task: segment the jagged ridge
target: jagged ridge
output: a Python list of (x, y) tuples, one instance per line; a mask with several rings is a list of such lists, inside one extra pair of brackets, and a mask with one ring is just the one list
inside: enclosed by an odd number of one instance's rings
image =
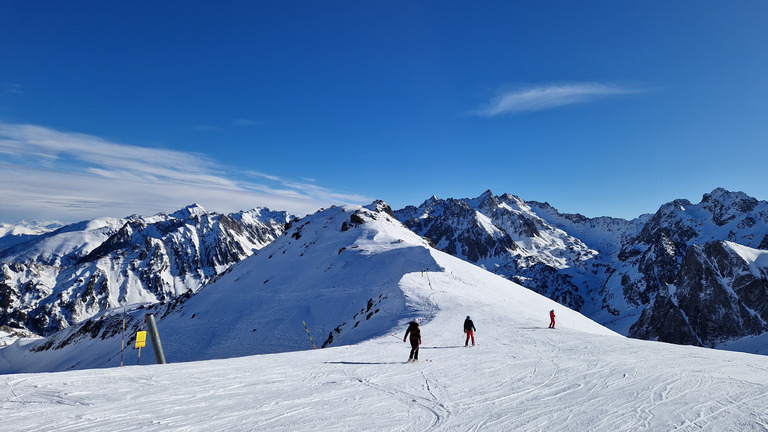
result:
[(267, 209), (257, 209), (227, 215), (209, 212), (198, 205), (191, 205), (170, 215), (162, 213), (150, 217), (132, 216), (125, 219), (103, 218), (66, 226), (0, 252), (0, 325), (28, 329), (40, 335), (50, 334), (95, 315), (103, 310), (125, 304), (168, 301), (188, 291), (195, 291), (234, 264), (271, 242), (282, 233), (291, 216), (284, 212), (271, 212)]

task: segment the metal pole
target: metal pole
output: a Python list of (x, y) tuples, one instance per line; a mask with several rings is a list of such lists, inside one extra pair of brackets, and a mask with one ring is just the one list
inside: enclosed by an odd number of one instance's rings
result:
[(166, 362), (164, 355), (157, 328), (153, 314), (146, 314), (146, 319), (148, 327), (149, 334), (151, 339), (153, 350), (156, 360), (157, 364), (165, 364)]
[(125, 335), (126, 319), (125, 315), (126, 311), (124, 306), (124, 310), (122, 324), (122, 340), (121, 353), (121, 357), (120, 366), (123, 367), (124, 354), (125, 344)]

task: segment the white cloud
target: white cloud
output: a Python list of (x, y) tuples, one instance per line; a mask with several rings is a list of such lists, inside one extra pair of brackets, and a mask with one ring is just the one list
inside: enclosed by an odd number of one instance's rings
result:
[(233, 125), (238, 126), (248, 127), (249, 126), (255, 126), (260, 124), (260, 122), (258, 121), (247, 119), (241, 118), (237, 118), (239, 119), (234, 119), (232, 122)]
[(584, 103), (603, 98), (613, 96), (630, 94), (642, 92), (640, 88), (593, 82), (586, 82), (582, 83), (560, 83), (537, 86), (532, 86), (506, 91), (496, 97), (484, 107), (476, 111), (475, 115), (490, 117), (505, 114), (513, 114), (530, 111), (538, 111), (568, 105)]
[(198, 203), (212, 211), (231, 212), (258, 207), (268, 207), (274, 210), (285, 210), (300, 216), (334, 204), (371, 202), (370, 198), (336, 192), (305, 181), (296, 181), (258, 172), (238, 172), (235, 168), (222, 166), (205, 155), (165, 149), (148, 148), (110, 142), (95, 136), (58, 131), (40, 126), (7, 124), (0, 123), (0, 185), (0, 221), (15, 222), (21, 219), (55, 219), (69, 221), (89, 219), (104, 216), (121, 217), (132, 214), (150, 214), (173, 211), (193, 203)]

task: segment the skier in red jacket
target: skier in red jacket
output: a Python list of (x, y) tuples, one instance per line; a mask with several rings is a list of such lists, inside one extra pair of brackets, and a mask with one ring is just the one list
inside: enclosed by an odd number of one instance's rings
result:
[(473, 347), (475, 344), (474, 331), (476, 331), (475, 327), (472, 320), (471, 321), (470, 316), (467, 316), (464, 323), (464, 331), (466, 334), (465, 348), (467, 346), (471, 337)]
[(549, 328), (555, 328), (555, 314), (554, 310), (550, 310), (550, 312), (549, 313), (551, 322), (550, 323)]

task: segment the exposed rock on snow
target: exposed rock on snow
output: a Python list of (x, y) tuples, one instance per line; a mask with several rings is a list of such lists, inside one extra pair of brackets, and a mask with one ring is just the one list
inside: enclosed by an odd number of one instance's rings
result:
[(34, 236), (25, 242), (0, 251), (0, 324), (48, 335), (116, 306), (135, 303), (168, 301), (190, 290), (196, 290), (234, 264), (271, 242), (280, 235), (291, 216), (285, 213), (259, 209), (226, 215), (208, 212), (198, 205), (191, 205), (170, 215), (164, 213), (148, 217), (132, 216), (125, 219), (103, 218), (65, 226), (49, 233)]

